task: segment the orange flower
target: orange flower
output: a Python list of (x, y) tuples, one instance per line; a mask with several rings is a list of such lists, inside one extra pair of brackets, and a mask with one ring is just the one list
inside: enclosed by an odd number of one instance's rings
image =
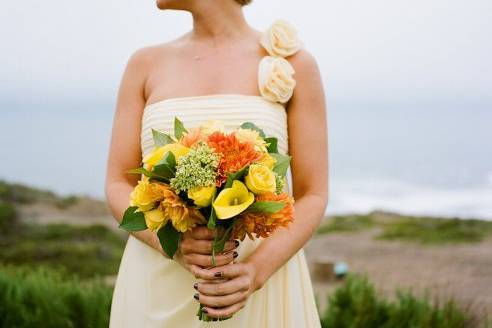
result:
[(218, 169), (216, 184), (219, 188), (227, 179), (227, 174), (236, 172), (255, 161), (260, 159), (261, 155), (260, 153), (256, 151), (253, 144), (249, 142), (240, 142), (233, 133), (227, 135), (222, 132), (214, 132), (208, 137), (207, 141), (209, 146), (214, 149), (215, 152), (220, 154), (221, 156)]
[(197, 144), (201, 141), (204, 141), (205, 139), (204, 135), (202, 133), (201, 128), (197, 127), (198, 128), (193, 128), (188, 131), (179, 141), (179, 143), (189, 148)]
[(190, 230), (198, 224), (206, 223), (205, 218), (197, 208), (189, 206), (165, 183), (159, 183), (159, 188), (163, 198), (160, 202), (158, 208), (163, 211), (165, 217), (170, 219), (175, 229), (181, 232), (185, 232)]
[(251, 212), (247, 211), (240, 214), (234, 226), (232, 234), (233, 238), (243, 240), (247, 234), (252, 241), (254, 233), (256, 238), (266, 238), (279, 227), (287, 227), (290, 222), (292, 222), (294, 215), (294, 200), (286, 193), (277, 194), (273, 193), (267, 193), (256, 197), (256, 201), (277, 201), (282, 202), (285, 204), (282, 209), (272, 214), (260, 212)]

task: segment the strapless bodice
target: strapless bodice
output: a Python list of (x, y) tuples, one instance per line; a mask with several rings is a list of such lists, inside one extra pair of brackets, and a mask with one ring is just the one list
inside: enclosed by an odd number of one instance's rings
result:
[(192, 128), (211, 120), (222, 121), (227, 132), (239, 127), (242, 123), (250, 121), (262, 129), (266, 135), (278, 138), (278, 148), (280, 153), (288, 153), (287, 115), (284, 106), (278, 103), (271, 102), (259, 96), (224, 94), (174, 98), (162, 100), (146, 106), (143, 113), (141, 135), (141, 145), (142, 157), (153, 149), (152, 128), (167, 133), (173, 133), (174, 118), (178, 117), (186, 127)]

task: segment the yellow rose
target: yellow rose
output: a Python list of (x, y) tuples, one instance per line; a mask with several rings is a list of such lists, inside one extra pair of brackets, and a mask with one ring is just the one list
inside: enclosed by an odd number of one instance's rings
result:
[(202, 207), (205, 207), (210, 205), (212, 201), (212, 199), (215, 195), (216, 191), (216, 187), (214, 186), (210, 186), (208, 187), (196, 187), (188, 191), (188, 197), (194, 201), (195, 205)]
[(292, 55), (296, 53), (302, 46), (301, 42), (297, 36), (297, 32), (292, 25), (285, 21), (280, 20), (273, 23), (271, 27), (262, 34), (260, 41), (261, 45), (265, 48), (269, 55), (279, 57), (287, 57)]
[(256, 151), (263, 152), (267, 153), (267, 144), (264, 139), (260, 136), (259, 132), (255, 130), (239, 128), (234, 133), (237, 139), (241, 142), (249, 142), (253, 144), (254, 146)]
[(225, 132), (225, 127), (223, 121), (217, 120), (210, 120), (199, 126), (200, 130), (203, 135), (206, 136), (218, 131), (223, 132)]
[(156, 202), (162, 199), (162, 194), (159, 190), (154, 184), (149, 182), (149, 178), (144, 175), (130, 195), (130, 206), (138, 206), (140, 211), (147, 211), (153, 208)]
[(257, 163), (263, 165), (267, 166), (269, 169), (273, 169), (274, 166), (276, 162), (275, 158), (274, 158), (268, 153), (264, 153), (260, 159)]
[(143, 158), (142, 162), (146, 164), (149, 170), (159, 162), (164, 156), (168, 152), (172, 152), (177, 162), (179, 158), (187, 154), (190, 149), (178, 143), (172, 143), (164, 146), (155, 148), (148, 154)]
[(163, 227), (163, 226), (168, 220), (166, 219), (164, 211), (158, 209), (148, 211), (144, 212), (145, 221), (147, 226), (150, 231), (155, 232), (156, 232)]
[(267, 167), (267, 166), (259, 164), (253, 164), (249, 166), (249, 171), (245, 179), (246, 186), (255, 194), (260, 195), (269, 192), (275, 192), (276, 186), (275, 176), (272, 170)]
[(261, 95), (268, 100), (273, 102), (286, 103), (292, 97), (296, 82), (293, 77), (295, 70), (288, 61), (280, 57), (265, 56), (260, 62), (259, 67), (259, 90)]
[(227, 219), (235, 216), (239, 214), (248, 208), (254, 201), (254, 194), (248, 191), (245, 185), (241, 182), (237, 180), (234, 180), (232, 185), (230, 188), (226, 188), (221, 191), (215, 200), (213, 204), (214, 209), (218, 219)]

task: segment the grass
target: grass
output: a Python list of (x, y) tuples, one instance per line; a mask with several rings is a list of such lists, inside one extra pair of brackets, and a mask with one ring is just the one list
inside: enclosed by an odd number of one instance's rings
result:
[(43, 268), (36, 269), (21, 267), (0, 267), (0, 327), (10, 328), (45, 327), (67, 327), (76, 328), (89, 327), (93, 328), (102, 327), (108, 327), (112, 290), (101, 282), (96, 280), (82, 282), (78, 278), (65, 276), (56, 271)]
[(0, 179), (0, 201), (15, 204), (31, 204), (39, 202), (52, 204), (60, 209), (65, 209), (77, 203), (81, 199), (74, 195), (60, 196), (51, 191), (31, 187), (17, 183), (10, 183)]
[(328, 307), (321, 317), (322, 328), (411, 328), (415, 327), (422, 328), (441, 328), (490, 327), (487, 318), (476, 319), (473, 314), (461, 309), (454, 301), (449, 300), (442, 304), (431, 302), (427, 296), (417, 297), (408, 292), (398, 292), (395, 299), (391, 301), (377, 294), (374, 287), (365, 277), (350, 276), (343, 286), (336, 289), (334, 293), (328, 298)]
[(40, 265), (63, 270), (71, 273), (75, 273), (84, 278), (88, 278), (101, 275), (112, 275), (117, 273), (125, 242), (123, 237), (103, 225), (83, 226), (77, 226), (61, 224), (40, 225), (24, 224), (7, 234), (0, 237), (0, 263), (16, 265), (22, 265), (26, 264), (35, 266)]
[(387, 217), (383, 220), (377, 218), (375, 214), (363, 215), (337, 216), (330, 218), (328, 223), (321, 225), (317, 231), (318, 234), (322, 234), (340, 232), (357, 232), (368, 229), (379, 229), (376, 239), (389, 240), (400, 240), (420, 243), (430, 245), (438, 245), (454, 243), (460, 243), (479, 242), (492, 235), (492, 222), (487, 221), (470, 219), (444, 218), (416, 217), (393, 215), (393, 217)]
[(492, 222), (477, 220), (447, 219), (442, 218), (423, 218), (405, 217), (390, 223), (383, 226), (383, 231), (378, 237), (379, 239), (392, 240), (402, 240), (413, 241), (425, 244), (432, 244), (436, 245), (454, 243), (480, 242), (492, 234)]
[(370, 216), (366, 215), (352, 215), (350, 216), (335, 216), (329, 219), (329, 223), (321, 225), (317, 230), (317, 234), (321, 234), (337, 232), (356, 232), (374, 227), (374, 221)]

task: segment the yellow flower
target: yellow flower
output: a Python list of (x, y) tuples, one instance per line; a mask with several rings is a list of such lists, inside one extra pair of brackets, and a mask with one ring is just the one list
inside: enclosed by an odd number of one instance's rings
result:
[(149, 182), (149, 178), (144, 175), (130, 195), (130, 206), (138, 206), (140, 211), (146, 211), (151, 210), (154, 206), (156, 202), (162, 199), (162, 194), (155, 184)]
[(225, 132), (225, 127), (223, 121), (217, 120), (210, 120), (199, 126), (201, 132), (204, 136), (208, 136), (213, 133), (218, 131), (221, 132)]
[(215, 195), (216, 191), (216, 188), (213, 184), (212, 186), (204, 187), (196, 187), (188, 191), (188, 197), (194, 201), (195, 205), (202, 207), (205, 207), (210, 205), (212, 201), (212, 199)]
[(256, 161), (256, 163), (267, 166), (269, 169), (273, 169), (274, 166), (276, 162), (275, 158), (274, 158), (268, 153), (264, 153), (263, 155), (257, 163)]
[(163, 227), (163, 226), (168, 220), (166, 219), (164, 211), (158, 209), (148, 211), (144, 212), (145, 221), (147, 226), (150, 231), (155, 232), (156, 232)]
[(260, 61), (259, 68), (259, 90), (262, 97), (272, 102), (287, 103), (292, 96), (296, 85), (296, 81), (293, 77), (295, 71), (291, 64), (288, 61), (281, 57), (276, 57), (266, 56)]
[(146, 164), (148, 169), (151, 170), (153, 166), (157, 164), (164, 156), (168, 152), (172, 152), (177, 162), (179, 158), (187, 154), (190, 149), (178, 143), (172, 143), (164, 146), (155, 148), (148, 154), (143, 158), (142, 162)]
[(234, 180), (232, 186), (232, 187), (223, 189), (219, 194), (213, 204), (214, 209), (218, 219), (227, 219), (235, 216), (239, 214), (248, 208), (254, 201), (254, 194), (248, 191), (245, 185), (241, 182), (237, 180)]
[(263, 152), (267, 153), (267, 144), (264, 139), (260, 136), (259, 132), (255, 130), (239, 128), (234, 133), (237, 139), (241, 142), (249, 142), (253, 144), (256, 151)]
[(249, 171), (245, 179), (246, 186), (255, 194), (260, 195), (269, 192), (275, 192), (276, 186), (275, 176), (272, 170), (267, 167), (267, 166), (259, 164), (253, 164), (249, 166)]
[(269, 55), (279, 57), (287, 57), (295, 54), (298, 50), (302, 48), (302, 43), (298, 38), (296, 29), (292, 25), (285, 21), (279, 20), (270, 25), (272, 26), (262, 34), (260, 41), (261, 44), (269, 54)]

